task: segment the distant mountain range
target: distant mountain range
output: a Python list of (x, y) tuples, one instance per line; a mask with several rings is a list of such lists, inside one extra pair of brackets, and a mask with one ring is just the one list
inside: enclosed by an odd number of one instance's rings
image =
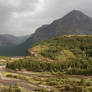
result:
[[(36, 30), (36, 32), (29, 37), (25, 42), (20, 45), (14, 47), (11, 53), (8, 47), (9, 52), (9, 53), (8, 52), (8, 56), (9, 54), (10, 53), (11, 57), (13, 55), (24, 55), (26, 51), (29, 46), (38, 42), (42, 40), (48, 39), (52, 38), (56, 36), (62, 36), (70, 34), (79, 34), (83, 35), (83, 34), (87, 35), (91, 35), (92, 33), (92, 18), (91, 18), (80, 11), (76, 10), (74, 10), (72, 11), (66, 15), (62, 18), (58, 19), (54, 21), (50, 24), (46, 25), (44, 25)], [(2, 55), (1, 51), (0, 54), (1, 55)]]
[[(16, 56), (21, 54), (17, 54), (20, 52), (18, 51), (19, 50), (18, 46), (19, 48), (19, 45), (25, 42), (29, 37), (29, 35), (23, 36), (19, 36), (19, 37), (11, 35), (5, 34), (0, 34), (0, 56)], [(18, 50), (16, 49), (18, 48)]]
[(12, 35), (4, 34), (0, 34), (0, 47), (4, 47), (8, 46), (9, 47), (21, 44), (22, 43), (26, 40), (27, 40), (28, 36), (23, 36), (17, 37)]
[(22, 43), (26, 40), (27, 40), (28, 36), (24, 36), (18, 37), (12, 35), (4, 34), (0, 34), (0, 47), (4, 47), (8, 46), (9, 47), (21, 44)]

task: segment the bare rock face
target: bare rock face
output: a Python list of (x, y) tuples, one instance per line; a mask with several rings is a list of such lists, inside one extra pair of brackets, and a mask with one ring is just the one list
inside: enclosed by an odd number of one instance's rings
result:
[(74, 10), (72, 11), (63, 17), (63, 18), (56, 20), (52, 23), (48, 25), (45, 25), (37, 29), (35, 33), (28, 39), (26, 43), (31, 43), (29, 44), (33, 43), (38, 42), (41, 40), (43, 40), (51, 38), (57, 36), (61, 36), (69, 34), (86, 34), (84, 35), (88, 34), (92, 34), (92, 19), (80, 11), (76, 10)]

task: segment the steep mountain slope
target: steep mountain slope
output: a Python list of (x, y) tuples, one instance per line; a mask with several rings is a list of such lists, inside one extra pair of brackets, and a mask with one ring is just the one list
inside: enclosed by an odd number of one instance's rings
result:
[(31, 36), (29, 35), (25, 35), (23, 36), (19, 36), (17, 37), (19, 41), (19, 44), (23, 43)]
[(23, 50), (25, 48), (27, 48), (32, 44), (39, 42), (39, 41), (55, 37), (56, 36), (61, 36), (69, 34), (82, 34), (80, 35), (84, 34), (88, 35), (86, 34), (92, 34), (92, 18), (89, 17), (80, 11), (76, 10), (74, 10), (72, 11), (66, 15), (64, 17), (57, 20), (56, 20), (50, 24), (48, 25), (44, 25), (36, 30), (37, 31), (33, 34), (31, 36), (23, 45), (22, 43), (23, 48), (22, 46)]
[(92, 19), (80, 11), (76, 10), (71, 11), (69, 14), (68, 14), (62, 18), (61, 18), (57, 20), (56, 20), (49, 25), (45, 25), (37, 29), (35, 33), (27, 40), (30, 42), (37, 42), (41, 40), (48, 39), (46, 38), (51, 38), (58, 35), (74, 34), (92, 34)]

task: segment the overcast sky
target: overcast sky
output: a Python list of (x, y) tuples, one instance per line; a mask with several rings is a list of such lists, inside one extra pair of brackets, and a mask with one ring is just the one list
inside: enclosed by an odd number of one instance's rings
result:
[(30, 34), (34, 32), (35, 32), (36, 29), (41, 26), (41, 25), (50, 23), (54, 20), (58, 18), (61, 18), (62, 17), (69, 12), (73, 10), (80, 10), (82, 11), (91, 17), (92, 17), (92, 0), (0, 0), (0, 34), (5, 34), (22, 35)]

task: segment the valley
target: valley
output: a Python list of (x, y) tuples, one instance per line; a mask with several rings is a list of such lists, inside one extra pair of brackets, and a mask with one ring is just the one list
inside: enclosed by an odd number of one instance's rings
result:
[(63, 36), (58, 36), (53, 38), (49, 40), (45, 40), (38, 43), (34, 45), (30, 46), (26, 52), (26, 56), (6, 57), (0, 57), (0, 92), (91, 92), (92, 90), (92, 61), (91, 52), (92, 48), (91, 44), (92, 40), (92, 36), (90, 35), (67, 35)]
[(92, 18), (88, 16), (82, 12), (78, 10), (73, 10), (67, 14), (63, 17), (55, 20), (50, 24), (44, 25), (38, 28), (33, 34), (25, 36), (18, 37), (10, 35), (0, 35), (0, 92), (92, 92)]

